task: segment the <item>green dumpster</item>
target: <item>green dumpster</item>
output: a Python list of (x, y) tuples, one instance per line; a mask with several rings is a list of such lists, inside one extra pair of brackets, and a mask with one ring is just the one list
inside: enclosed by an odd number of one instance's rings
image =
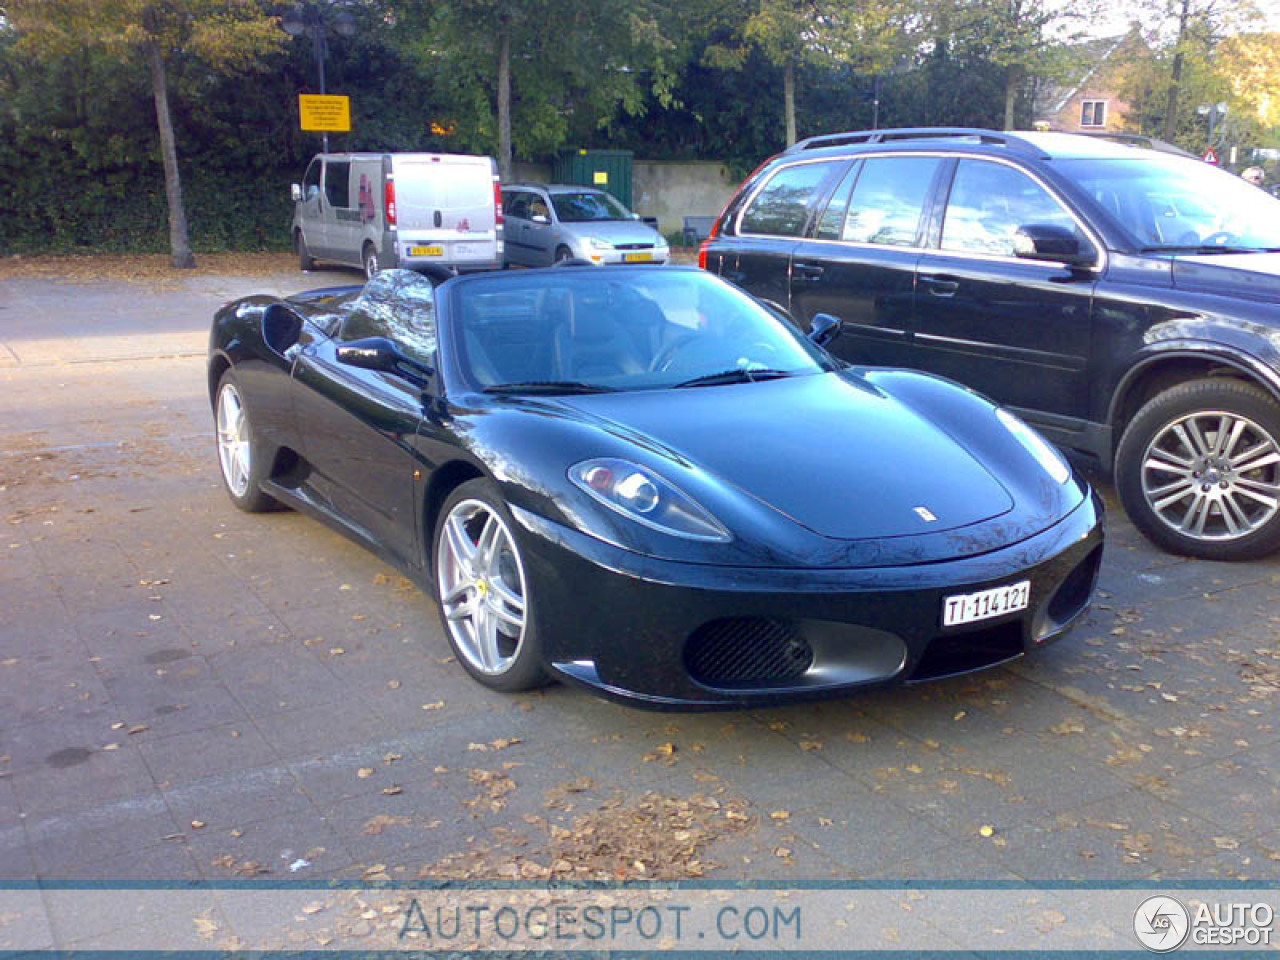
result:
[(634, 157), (632, 151), (620, 150), (597, 150), (579, 149), (561, 154), (555, 161), (552, 180), (557, 183), (593, 186), (608, 191), (630, 209), (632, 208), (632, 181)]

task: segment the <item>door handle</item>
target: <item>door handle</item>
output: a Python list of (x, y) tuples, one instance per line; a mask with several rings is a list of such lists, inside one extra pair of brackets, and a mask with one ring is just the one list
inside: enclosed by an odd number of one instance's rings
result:
[(797, 279), (810, 280), (817, 280), (821, 278), (824, 272), (824, 268), (815, 264), (799, 263), (794, 263), (792, 269), (793, 277)]
[(931, 276), (922, 276), (921, 280), (928, 288), (930, 295), (944, 298), (953, 296), (959, 290), (959, 282), (954, 280)]

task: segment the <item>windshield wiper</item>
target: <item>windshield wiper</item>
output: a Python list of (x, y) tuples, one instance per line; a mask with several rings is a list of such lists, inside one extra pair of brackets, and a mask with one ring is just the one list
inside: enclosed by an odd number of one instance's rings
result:
[(787, 377), (791, 375), (788, 371), (768, 368), (759, 368), (753, 369), (740, 367), (700, 376), (675, 384), (675, 388), (694, 387), (751, 382)]
[(1189, 245), (1154, 245), (1142, 247), (1139, 252), (1146, 253), (1189, 253), (1206, 255), (1221, 254), (1240, 254), (1276, 252), (1277, 248), (1246, 247), (1240, 246), (1201, 244)]
[(547, 381), (527, 381), (493, 385), (482, 388), (483, 392), (493, 394), (583, 394), (616, 392), (615, 388), (602, 385), (576, 381), (549, 380)]

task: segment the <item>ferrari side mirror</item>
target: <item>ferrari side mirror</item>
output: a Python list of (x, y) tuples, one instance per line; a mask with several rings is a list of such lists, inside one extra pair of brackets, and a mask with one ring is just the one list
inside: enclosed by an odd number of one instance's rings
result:
[(425, 383), (433, 373), (431, 368), (406, 354), (394, 341), (384, 337), (369, 337), (337, 345), (336, 356), (339, 362), (359, 368), (390, 373), (417, 382)]
[(808, 335), (809, 339), (820, 346), (824, 346), (837, 337), (841, 330), (843, 323), (841, 319), (830, 314), (824, 313), (818, 313), (813, 317)]

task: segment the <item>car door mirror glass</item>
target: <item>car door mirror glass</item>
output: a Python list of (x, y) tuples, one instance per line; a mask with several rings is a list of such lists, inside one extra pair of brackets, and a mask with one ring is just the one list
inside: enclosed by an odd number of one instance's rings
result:
[(1031, 223), (1020, 226), (1015, 233), (1013, 241), (1015, 255), (1020, 258), (1054, 261), (1071, 266), (1092, 266), (1096, 261), (1096, 254), (1091, 245), (1082, 245), (1076, 231), (1056, 224)]
[(830, 314), (824, 313), (818, 313), (813, 317), (808, 335), (809, 340), (823, 347), (836, 338), (842, 329), (842, 320)]

